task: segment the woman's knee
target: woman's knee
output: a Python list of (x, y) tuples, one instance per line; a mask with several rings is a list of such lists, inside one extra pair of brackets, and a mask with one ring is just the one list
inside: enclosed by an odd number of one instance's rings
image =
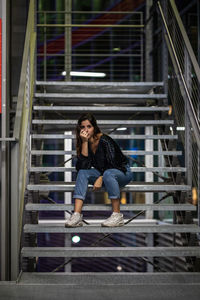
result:
[(77, 174), (78, 175), (80, 176), (85, 175), (85, 174), (87, 170), (83, 169), (80, 169)]
[(84, 177), (88, 178), (89, 174), (88, 170), (86, 169), (80, 169), (78, 172), (77, 177), (84, 178), (82, 177), (86, 178)]
[(109, 169), (107, 170), (103, 173), (103, 180), (104, 182), (108, 182), (114, 178), (115, 178), (114, 173)]

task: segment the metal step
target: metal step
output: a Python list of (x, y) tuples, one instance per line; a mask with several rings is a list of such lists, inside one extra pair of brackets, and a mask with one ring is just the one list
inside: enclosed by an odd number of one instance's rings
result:
[(27, 233), (200, 233), (200, 227), (196, 225), (187, 225), (183, 224), (179, 225), (155, 225), (147, 224), (149, 225), (139, 224), (135, 224), (130, 224), (120, 227), (103, 227), (99, 224), (85, 225), (83, 227), (73, 228), (66, 228), (59, 224), (32, 224), (26, 224), (24, 227), (24, 232)]
[(56, 81), (36, 81), (36, 85), (39, 86), (45, 86), (46, 90), (53, 89), (55, 92), (56, 88), (59, 91), (68, 91), (73, 92), (73, 91), (77, 92), (77, 87), (79, 92), (86, 92), (90, 91), (97, 92), (118, 92), (127, 92), (142, 93), (146, 93), (156, 87), (163, 87), (165, 83), (161, 82), (91, 82), (78, 82)]
[(86, 93), (88, 94), (84, 93), (35, 93), (35, 97), (38, 98), (56, 98), (73, 99), (71, 98), (86, 99), (91, 98), (92, 102), (96, 101), (97, 98), (101, 99), (101, 98), (105, 99), (106, 102), (108, 102), (107, 100), (108, 98), (110, 103), (110, 99), (114, 98), (115, 99), (120, 99), (118, 98), (125, 99), (129, 98), (134, 99), (144, 99), (142, 98), (149, 99), (160, 99), (167, 98), (167, 95), (165, 94), (145, 94), (117, 93), (118, 94), (112, 93)]
[[(100, 127), (111, 126), (122, 125), (127, 127), (140, 126), (148, 126), (169, 125), (173, 125), (175, 121), (171, 120), (121, 120), (98, 120), (97, 123), (99, 126)], [(77, 124), (77, 120), (49, 120), (33, 119), (32, 122), (32, 124), (42, 124), (47, 125), (51, 124), (56, 125), (72, 125), (76, 126)]]
[[(200, 283), (200, 273), (195, 272), (165, 273), (149, 273), (117, 272), (89, 272), (85, 273), (81, 272), (58, 272), (54, 273), (50, 272), (43, 272), (39, 273), (33, 272), (31, 273), (23, 272), (19, 281), (20, 285), (25, 283), (30, 284), (44, 284), (46, 283), (55, 285), (56, 284), (71, 284), (76, 285), (80, 284), (84, 286), (88, 284), (91, 285), (115, 285), (116, 288), (118, 284), (119, 285), (131, 285), (129, 284), (135, 285), (135, 287), (139, 285), (143, 286), (144, 284), (153, 285), (158, 287), (158, 284), (166, 285), (169, 284), (182, 284), (182, 285), (191, 283), (193, 286)], [(134, 298), (137, 299), (142, 299), (140, 298)], [(155, 299), (160, 299), (158, 298), (152, 298)]]
[[(186, 170), (185, 168), (177, 167), (131, 167), (131, 171), (135, 173), (140, 172), (159, 172), (157, 173), (164, 172), (185, 172)], [(56, 167), (32, 167), (28, 170), (31, 172), (63, 172), (72, 171), (76, 171), (76, 169), (74, 168)]]
[[(183, 191), (187, 191), (191, 190), (191, 187), (186, 185), (174, 185), (155, 183), (157, 184), (149, 183), (142, 183), (140, 184), (137, 183), (133, 184), (129, 184), (120, 190), (129, 192), (127, 191), (144, 192), (156, 192)], [(57, 191), (70, 192), (74, 191), (75, 185), (75, 183), (62, 183), (58, 184), (54, 182), (50, 182), (52, 183), (44, 184), (37, 184), (33, 185), (31, 184), (27, 185), (27, 189), (31, 191)], [(91, 190), (94, 186), (90, 185), (87, 187)]]
[[(120, 210), (123, 211), (146, 211), (150, 210), (157, 211), (196, 211), (196, 206), (195, 206), (191, 204), (126, 204), (128, 205), (121, 204), (120, 206)], [(43, 204), (28, 203), (25, 207), (26, 211), (65, 211), (67, 210), (74, 211), (74, 205), (72, 204), (47, 204), (41, 203)], [(111, 204), (103, 205), (97, 204), (99, 205), (91, 204), (84, 204), (82, 211), (111, 211), (112, 207)]]
[(200, 247), (196, 246), (197, 247), (23, 247), (21, 253), (23, 257), (70, 257), (74, 258), (85, 257), (144, 257), (142, 256), (149, 257), (164, 257), (168, 256), (172, 257), (183, 256), (181, 257), (190, 256), (200, 256)]
[[(170, 139), (168, 140), (178, 139), (178, 135), (121, 135), (112, 135), (111, 133), (110, 137), (114, 139), (134, 139), (132, 140), (140, 139), (144, 140), (145, 139), (150, 139), (154, 140), (161, 139)], [(34, 139), (76, 139), (76, 138), (75, 134), (70, 135), (56, 134), (33, 134), (30, 136)]]
[(80, 113), (87, 112), (96, 112), (113, 113), (118, 112), (122, 113), (141, 112), (167, 112), (169, 111), (169, 107), (159, 106), (161, 107), (155, 106), (148, 107), (146, 106), (141, 107), (135, 106), (33, 106), (34, 111), (46, 111), (50, 112), (54, 111), (71, 112), (82, 112)]
[[(31, 273), (22, 273), (18, 283), (14, 282), (2, 282), (1, 289), (1, 300), (12, 299), (18, 300), (27, 299), (27, 295), (31, 295), (31, 300), (53, 300), (57, 299), (62, 300), (70, 299), (77, 300), (83, 299), (84, 300), (101, 300), (103, 299), (108, 300), (112, 299), (121, 300), (128, 300), (132, 299), (145, 300), (149, 299), (156, 300), (189, 300), (187, 299), (195, 300), (199, 299), (200, 291), (200, 273), (194, 272), (183, 272), (179, 273), (175, 272), (159, 272), (155, 273), (149, 272), (94, 272), (49, 272)], [(122, 265), (120, 261), (118, 265)]]
[[(121, 151), (125, 154), (123, 155), (137, 155), (141, 156), (148, 155), (167, 155), (171, 156), (176, 155), (182, 155), (182, 151), (149, 151), (127, 150), (123, 150)], [(71, 155), (76, 155), (77, 153), (74, 149), (74, 151), (54, 150), (31, 150), (31, 154), (34, 155), (68, 155), (73, 154)]]
[(50, 93), (35, 93), (35, 98), (38, 99), (42, 99), (48, 100), (52, 102), (62, 101), (63, 105), (65, 103), (70, 104), (79, 103), (79, 105), (84, 102), (85, 106), (87, 104), (101, 103), (108, 104), (114, 103), (112, 104), (145, 104), (147, 101), (152, 100), (162, 100), (167, 99), (167, 95), (165, 94), (133, 94), (129, 92), (128, 94), (122, 93), (98, 93), (78, 93), (64, 92), (52, 93), (48, 92)]

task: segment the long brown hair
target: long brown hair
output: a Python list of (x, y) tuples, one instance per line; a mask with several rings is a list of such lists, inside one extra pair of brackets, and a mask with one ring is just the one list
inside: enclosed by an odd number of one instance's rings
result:
[(82, 141), (80, 137), (80, 134), (81, 128), (80, 128), (82, 121), (88, 120), (92, 125), (94, 128), (94, 137), (99, 133), (101, 133), (101, 131), (98, 126), (95, 118), (92, 114), (88, 113), (84, 113), (86, 114), (81, 115), (79, 119), (78, 118), (78, 123), (76, 127), (76, 145), (77, 155), (79, 156), (81, 154), (82, 146)]

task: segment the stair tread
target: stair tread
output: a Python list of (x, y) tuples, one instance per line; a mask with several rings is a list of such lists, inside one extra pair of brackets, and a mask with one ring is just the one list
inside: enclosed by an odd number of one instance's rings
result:
[[(93, 82), (92, 85), (94, 87), (102, 86), (103, 87), (107, 86), (107, 87), (111, 86), (112, 87), (134, 87), (153, 86), (164, 86), (164, 83), (162, 82), (146, 82), (142, 81), (138, 82), (107, 82), (102, 81), (100, 82)], [(43, 85), (48, 86), (48, 85), (53, 86), (69, 86), (67, 87), (75, 86), (75, 87), (79, 86), (83, 86), (91, 88), (91, 82), (81, 81), (77, 82), (57, 81), (36, 81), (36, 85), (41, 86), (39, 85)]]
[[(185, 168), (175, 167), (131, 167), (131, 171), (134, 172), (179, 172), (181, 171), (185, 172), (186, 170)], [(61, 167), (30, 167), (30, 172), (64, 172), (69, 171), (69, 168)], [(75, 171), (77, 169), (73, 168), (74, 169), (70, 168), (70, 169)]]
[[(162, 211), (173, 210), (171, 211), (178, 210), (188, 210), (195, 211), (197, 207), (191, 204), (125, 204), (121, 204), (120, 207), (121, 211), (128, 210), (128, 211), (155, 210)], [(74, 210), (74, 205), (72, 204), (46, 204), (42, 203), (42, 204), (41, 204), (30, 203), (26, 204), (26, 210), (30, 211), (33, 210), (38, 210), (36, 211), (45, 210)], [(84, 211), (111, 211), (111, 204), (84, 204), (83, 208), (81, 209)]]
[(75, 228), (65, 228), (64, 224), (62, 225), (53, 223), (55, 224), (25, 224), (24, 229), (25, 233), (31, 232), (44, 233), (161, 233), (159, 232), (166, 233), (186, 233), (184, 232), (191, 233), (200, 233), (200, 227), (196, 225), (192, 224), (183, 224), (173, 225), (175, 224), (169, 225), (162, 225), (158, 224), (154, 225), (150, 224), (146, 225), (146, 224), (139, 224), (130, 223), (124, 226), (120, 227), (114, 227), (110, 228), (106, 227), (103, 227), (98, 223), (90, 225), (85, 225), (81, 227)]
[(180, 246), (182, 247), (176, 247), (23, 247), (21, 252), (23, 257), (83, 257), (144, 257), (142, 256), (151, 257), (164, 257), (169, 256), (173, 257), (180, 256), (200, 256), (200, 246), (192, 247), (189, 246), (187, 247)]
[(153, 106), (149, 107), (145, 106), (141, 107), (137, 106), (110, 106), (112, 105), (106, 106), (74, 106), (55, 106), (38, 106), (37, 105), (33, 106), (34, 111), (35, 110), (44, 111), (70, 111), (74, 112), (76, 111), (81, 112), (86, 111), (86, 112), (90, 111), (99, 112), (105, 112), (109, 113), (116, 112), (121, 112), (119, 113), (126, 112), (128, 113), (133, 112), (154, 112), (156, 111), (167, 112), (169, 111), (169, 107), (159, 106)]
[(60, 90), (73, 92), (73, 91), (77, 92), (77, 87), (80, 93), (81, 92), (86, 92), (90, 91), (97, 92), (113, 92), (114, 89), (115, 92), (127, 92), (146, 93), (153, 89), (151, 88), (158, 87), (163, 87), (165, 83), (161, 82), (103, 82), (105, 81), (99, 82), (94, 82), (93, 81), (92, 86), (90, 82), (77, 82), (57, 81), (36, 81), (36, 85), (39, 86), (45, 86), (47, 91), (51, 90), (55, 91), (57, 89), (60, 93)]
[(121, 100), (128, 99), (166, 99), (168, 95), (164, 94), (135, 94), (129, 92), (129, 93), (80, 93), (70, 93), (72, 92), (64, 93), (49, 93), (51, 92), (45, 93), (40, 93), (36, 92), (35, 95), (36, 98), (57, 98), (72, 99), (76, 98), (81, 99), (91, 99), (94, 103), (94, 98), (96, 103), (97, 99), (103, 99), (106, 103), (108, 99), (123, 99)]
[[(135, 139), (133, 140), (140, 139), (178, 139), (178, 135), (121, 135), (112, 135), (111, 133), (110, 137), (114, 139)], [(37, 138), (38, 139), (76, 139), (76, 138), (75, 134), (70, 135), (58, 134), (32, 134), (31, 137), (35, 139)]]
[[(155, 183), (145, 183), (141, 182), (139, 185), (138, 183), (130, 184), (126, 185), (125, 187), (120, 190), (123, 191), (139, 191), (143, 192), (154, 191), (189, 191), (191, 188), (191, 186), (185, 185), (175, 185), (171, 184)], [(31, 184), (27, 185), (27, 189), (29, 190), (42, 191), (73, 191), (75, 186), (75, 182), (65, 183), (61, 183), (60, 181), (59, 185), (57, 182), (49, 182), (45, 184)], [(87, 188), (91, 189), (94, 187), (90, 184)]]
[[(100, 120), (102, 121), (97, 121), (97, 124), (101, 126), (100, 127), (103, 125), (107, 126), (112, 125), (124, 125), (128, 126), (137, 125), (173, 125), (175, 121), (171, 120), (135, 120), (131, 121), (127, 120), (109, 120)], [(75, 126), (77, 124), (77, 120), (64, 120), (48, 119), (42, 120), (44, 119), (33, 119), (32, 122), (34, 124), (54, 124), (69, 125), (73, 125)]]
[[(182, 155), (182, 151), (157, 151), (133, 150), (122, 150), (122, 152), (126, 155)], [(75, 150), (73, 151), (55, 150), (31, 150), (31, 154), (34, 155), (55, 155), (53, 154), (60, 155), (71, 154), (76, 155), (77, 152)], [(184, 169), (186, 168), (181, 168)]]
[(133, 272), (73, 272), (58, 272), (54, 273), (50, 272), (44, 272), (40, 273), (32, 272), (23, 272), (20, 278), (19, 284), (24, 284), (28, 283), (39, 284), (43, 284), (47, 283), (56, 284), (60, 284), (87, 285), (87, 284), (91, 285), (114, 284), (112, 285), (123, 284), (128, 285), (132, 284), (135, 285), (139, 285), (150, 284), (158, 286), (158, 284), (190, 284), (199, 284), (200, 280), (200, 273), (192, 272), (187, 272), (171, 273), (167, 272), (163, 273), (149, 273), (141, 272), (137, 273)]

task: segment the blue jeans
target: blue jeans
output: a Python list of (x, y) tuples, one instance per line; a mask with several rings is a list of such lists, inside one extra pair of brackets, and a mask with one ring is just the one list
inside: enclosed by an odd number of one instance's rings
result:
[[(133, 175), (130, 169), (131, 168), (127, 166), (127, 172), (125, 173), (117, 169), (107, 169), (103, 174), (103, 185), (102, 185), (106, 190), (108, 193), (109, 199), (120, 199), (120, 188), (125, 186), (127, 184), (133, 179)], [(93, 185), (98, 177), (102, 175), (100, 173), (97, 169), (91, 168), (93, 169), (83, 169), (79, 170), (76, 181), (76, 184), (73, 196), (73, 198), (81, 199), (84, 200), (86, 196), (88, 185), (88, 184), (92, 184)]]

